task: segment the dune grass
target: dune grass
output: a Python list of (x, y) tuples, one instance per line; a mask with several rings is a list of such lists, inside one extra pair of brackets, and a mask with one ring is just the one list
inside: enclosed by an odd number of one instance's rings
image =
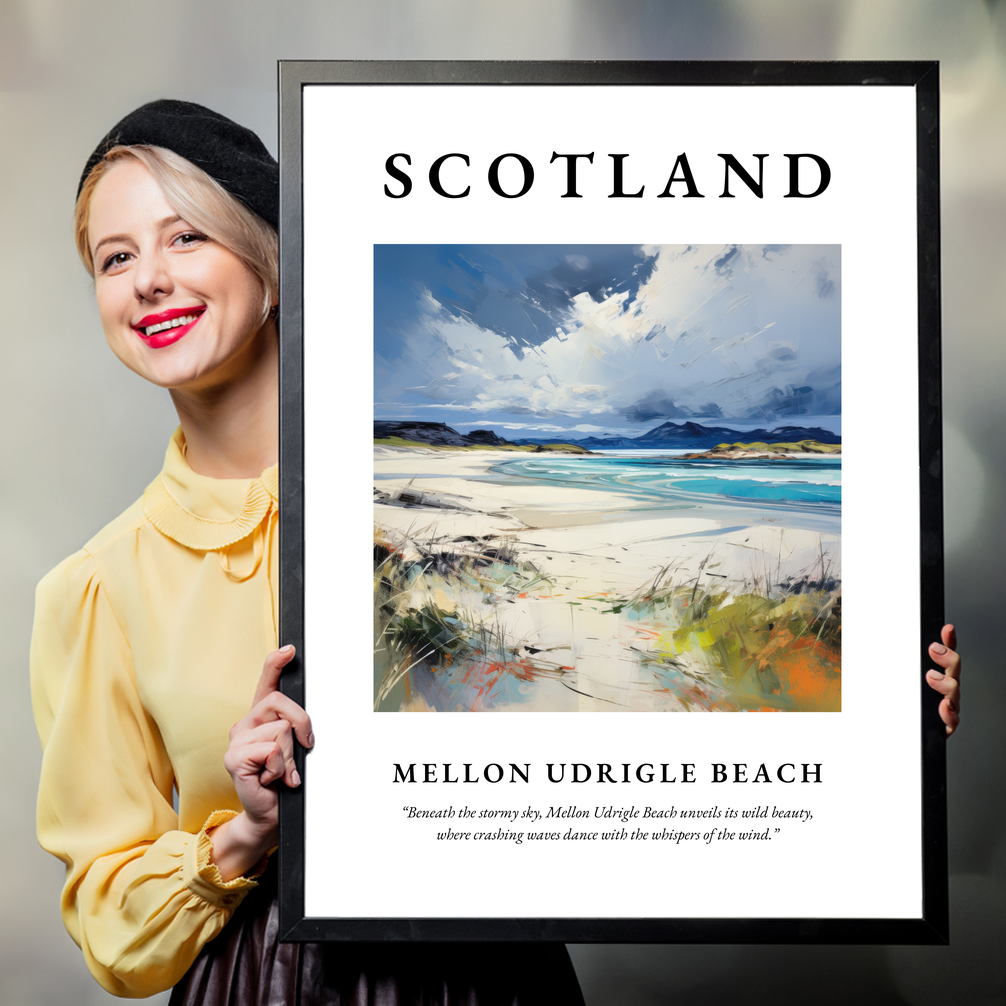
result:
[[(565, 604), (618, 617), (619, 637), (637, 664), (644, 688), (678, 708), (698, 710), (833, 711), (841, 709), (841, 588), (822, 549), (818, 566), (796, 577), (783, 577), (777, 567), (743, 583), (711, 585), (705, 559), (696, 577), (666, 568), (630, 594), (584, 595)], [(561, 677), (577, 690), (576, 666), (569, 654), (551, 661), (552, 651), (534, 638), (520, 637), (512, 630), (514, 607), (550, 597), (554, 584), (535, 564), (520, 559), (512, 539), (499, 535), (450, 537), (429, 529), (415, 535), (394, 535), (376, 528), (374, 548), (375, 637), (374, 709), (393, 710), (410, 707), (420, 676), (452, 708), (484, 709), (521, 701), (536, 680)]]

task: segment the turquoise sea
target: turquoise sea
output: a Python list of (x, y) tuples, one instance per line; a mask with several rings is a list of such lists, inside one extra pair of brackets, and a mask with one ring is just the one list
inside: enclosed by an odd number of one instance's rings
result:
[(613, 454), (596, 456), (524, 456), (504, 461), (492, 467), (492, 473), (566, 487), (581, 486), (585, 488), (619, 492), (642, 502), (680, 509), (719, 510), (736, 508), (789, 513), (799, 524), (801, 515), (815, 525), (838, 525), (841, 509), (841, 458), (827, 457), (770, 461), (764, 460), (690, 459), (664, 454), (648, 456)]

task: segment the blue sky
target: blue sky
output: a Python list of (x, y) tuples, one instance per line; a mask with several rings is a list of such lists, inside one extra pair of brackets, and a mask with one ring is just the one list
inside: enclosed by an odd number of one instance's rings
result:
[(637, 435), (666, 421), (713, 421), (739, 428), (786, 424), (839, 426), (841, 410), (840, 248), (836, 246), (428, 245), (377, 245), (375, 249), (375, 418), (441, 421), (463, 431), (478, 427), (525, 437), (558, 432)]

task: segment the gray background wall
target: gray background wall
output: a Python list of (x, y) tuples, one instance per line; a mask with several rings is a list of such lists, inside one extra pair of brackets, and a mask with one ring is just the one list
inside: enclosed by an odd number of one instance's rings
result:
[[(69, 224), (78, 172), (96, 140), (124, 113), (147, 99), (171, 96), (201, 101), (255, 128), (276, 149), (275, 61), (279, 58), (452, 58), (941, 59), (943, 89), (943, 250), (948, 529), (948, 617), (958, 624), (967, 658), (964, 725), (950, 745), (949, 790), (953, 945), (949, 948), (574, 947), (573, 954), (589, 1004), (832, 1002), (989, 1005), (1006, 1001), (1006, 795), (1003, 730), (1006, 683), (1001, 672), (999, 613), (1003, 591), (1004, 482), (1002, 288), (1006, 283), (1006, 5), (995, 0), (679, 0), (507, 0), (371, 0), (367, 3), (259, 0), (5, 0), (0, 5), (0, 305), (0, 564), (0, 682), (6, 711), (0, 727), (3, 827), (0, 831), (0, 1006), (98, 1003), (109, 999), (91, 980), (58, 918), (60, 870), (34, 843), (33, 810), (39, 753), (30, 713), (26, 666), (34, 584), (42, 574), (136, 497), (157, 470), (174, 418), (166, 396), (128, 373), (105, 348), (88, 280), (74, 255)], [(864, 842), (875, 824), (864, 820)]]

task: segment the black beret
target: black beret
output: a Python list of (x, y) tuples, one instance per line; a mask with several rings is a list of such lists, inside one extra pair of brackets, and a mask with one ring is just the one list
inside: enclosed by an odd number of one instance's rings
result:
[(78, 196), (89, 173), (113, 146), (149, 145), (169, 149), (199, 167), (252, 211), (276, 228), (279, 217), (279, 166), (255, 133), (228, 118), (198, 104), (174, 99), (161, 99), (144, 105), (127, 115), (109, 131), (89, 158), (80, 179)]

